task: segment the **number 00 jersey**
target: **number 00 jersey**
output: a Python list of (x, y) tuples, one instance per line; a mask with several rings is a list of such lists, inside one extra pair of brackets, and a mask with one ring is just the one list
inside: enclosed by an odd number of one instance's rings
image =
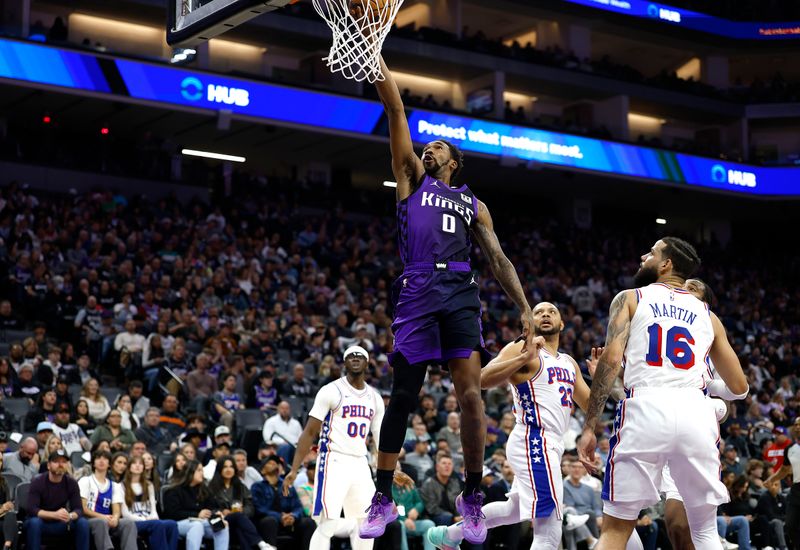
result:
[(384, 412), (383, 400), (376, 390), (367, 384), (363, 390), (357, 390), (348, 383), (347, 379), (343, 377), (322, 387), (317, 394), (309, 415), (323, 422), (319, 439), (320, 459), (324, 459), (330, 451), (358, 457), (362, 457), (368, 454), (366, 443), (367, 435), (372, 432), (377, 441)]
[(708, 355), (714, 337), (709, 308), (689, 292), (658, 283), (636, 290), (638, 306), (631, 322), (629, 337), (624, 357), (624, 384), (627, 391), (642, 387), (660, 387), (704, 389), (709, 378), (710, 361)]
[(574, 363), (568, 355), (560, 354), (554, 356), (542, 348), (539, 353), (541, 368), (533, 378), (525, 382), (512, 386), (514, 412), (517, 423), (535, 428), (542, 428), (556, 435), (561, 436), (566, 433), (573, 408), (573, 395), (576, 373)]

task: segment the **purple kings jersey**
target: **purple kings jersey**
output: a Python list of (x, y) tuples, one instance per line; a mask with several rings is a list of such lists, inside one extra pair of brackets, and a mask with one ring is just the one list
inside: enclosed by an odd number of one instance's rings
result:
[(398, 236), (401, 259), (406, 266), (417, 263), (432, 263), (453, 261), (468, 262), (471, 248), (469, 230), (477, 217), (477, 200), (467, 186), (452, 188), (426, 174), (416, 191), (397, 205)]

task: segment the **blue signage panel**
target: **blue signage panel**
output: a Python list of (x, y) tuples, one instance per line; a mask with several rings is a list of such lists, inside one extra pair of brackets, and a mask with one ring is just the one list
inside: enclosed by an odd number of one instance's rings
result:
[(734, 21), (646, 0), (563, 0), (571, 3), (656, 21), (692, 30), (743, 40), (773, 40), (800, 39), (800, 21), (780, 22), (762, 22)]
[[(211, 110), (227, 109), (234, 113), (267, 120), (359, 135), (388, 135), (382, 107), (378, 102), (223, 76), (133, 60), (104, 58), (102, 64), (96, 55), (54, 48), (39, 44), (0, 40), (0, 78), (58, 86), (65, 88), (120, 95), (165, 105), (179, 105)], [(548, 165), (760, 196), (800, 196), (800, 167), (768, 168), (728, 162), (634, 145), (542, 130), (467, 117), (420, 110), (409, 111), (409, 123), (413, 141), (420, 143), (441, 139), (452, 141), (466, 151), (539, 162)]]
[(548, 164), (600, 172), (758, 195), (800, 195), (800, 168), (771, 168), (759, 167), (632, 145), (464, 117), (417, 110), (411, 113), (409, 120), (413, 141), (425, 142), (441, 139), (452, 141), (464, 150), (493, 155), (513, 157)]

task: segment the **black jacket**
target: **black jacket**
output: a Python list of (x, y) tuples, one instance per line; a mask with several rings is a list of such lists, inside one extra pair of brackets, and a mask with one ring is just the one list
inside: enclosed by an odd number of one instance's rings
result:
[(208, 509), (214, 512), (220, 509), (217, 501), (209, 490), (206, 499), (200, 500), (198, 497), (199, 487), (190, 487), (183, 485), (166, 490), (164, 497), (163, 508), (163, 513), (164, 519), (171, 519), (178, 521), (198, 516), (201, 510)]
[(759, 498), (756, 510), (758, 515), (768, 520), (777, 519), (784, 519), (786, 514), (786, 504), (785, 497), (779, 493), (775, 496), (773, 496), (766, 490)]

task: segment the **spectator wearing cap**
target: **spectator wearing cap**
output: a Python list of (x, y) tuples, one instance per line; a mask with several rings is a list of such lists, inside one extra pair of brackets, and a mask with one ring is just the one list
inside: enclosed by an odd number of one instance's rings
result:
[(25, 397), (32, 401), (37, 399), (41, 391), (41, 389), (37, 382), (33, 379), (34, 375), (34, 365), (27, 361), (20, 366), (15, 385), (13, 395), (18, 398)]
[(220, 459), (229, 455), (231, 450), (230, 442), (224, 441), (219, 441), (211, 450), (211, 457), (208, 463), (203, 467), (204, 477), (206, 481), (210, 481), (214, 477), (217, 468), (217, 464)]
[(418, 437), (414, 442), (413, 451), (405, 455), (405, 463), (414, 467), (417, 473), (416, 478), (419, 480), (423, 479), (425, 473), (433, 467), (434, 463), (430, 455), (430, 437)]
[(232, 444), (232, 437), (231, 432), (229, 428), (225, 426), (217, 426), (214, 431), (214, 445), (218, 445), (222, 443)]
[(161, 414), (158, 408), (154, 407), (150, 407), (145, 414), (143, 423), (135, 432), (136, 438), (144, 442), (150, 452), (156, 455), (168, 450), (173, 450), (177, 446), (173, 438), (167, 430), (161, 426)]
[(48, 472), (37, 476), (31, 481), (26, 509), (27, 515), (23, 530), (26, 535), (27, 550), (40, 550), (42, 536), (74, 540), (75, 550), (89, 550), (89, 524), (83, 516), (83, 510), (78, 483), (65, 473), (69, 462), (65, 451), (59, 450), (50, 455), (48, 462)]
[(76, 452), (80, 452), (89, 450), (92, 444), (81, 427), (78, 424), (70, 422), (70, 411), (65, 402), (57, 405), (55, 420), (53, 424), (53, 433), (59, 437), (66, 452), (70, 455)]
[(721, 463), (722, 468), (734, 472), (737, 476), (744, 473), (744, 465), (738, 456), (738, 452), (735, 446), (729, 444), (724, 447)]
[(291, 464), (293, 460), (295, 448), (303, 431), (303, 427), (299, 422), (292, 414), (291, 405), (286, 401), (281, 401), (277, 407), (277, 413), (265, 421), (262, 431), (263, 439), (265, 441), (277, 440), (281, 441), (277, 449), (277, 453), (287, 464)]
[(791, 441), (787, 435), (788, 430), (782, 426), (776, 426), (772, 432), (775, 438), (772, 444), (765, 449), (762, 457), (765, 462), (771, 466), (770, 475), (778, 472), (783, 465), (785, 452), (787, 448), (791, 445)]
[(63, 372), (57, 376), (55, 387), (56, 401), (56, 408), (62, 404), (66, 404), (71, 411), (73, 407), (72, 398), (69, 391), (69, 385), (70, 381), (69, 374)]
[(256, 408), (262, 411), (272, 411), (276, 408), (278, 401), (278, 392), (274, 385), (274, 380), (273, 375), (269, 370), (265, 369), (258, 373), (257, 382), (253, 387), (247, 401), (248, 408)]
[(223, 386), (222, 390), (214, 394), (212, 404), (212, 416), (216, 418), (229, 429), (233, 429), (234, 419), (234, 414), (237, 410), (246, 408), (242, 398), (236, 391), (237, 376), (231, 373), (223, 376)]
[(38, 474), (40, 459), (38, 451), (39, 447), (36, 439), (32, 437), (27, 437), (20, 442), (17, 452), (4, 454), (2, 473), (9, 473), (15, 475), (20, 478), (25, 482), (29, 482)]
[(264, 540), (269, 544), (277, 547), (277, 539), (279, 535), (291, 536), (296, 548), (308, 548), (316, 525), (305, 513), (297, 493), (294, 487), (288, 487), (288, 494), (284, 495), (281, 488), (283, 480), (282, 471), (283, 464), (279, 457), (273, 456), (261, 461), (260, 470), (263, 480), (256, 483), (252, 486), (252, 497), (255, 510), (258, 530)]
[(746, 459), (750, 457), (750, 453), (748, 441), (746, 434), (742, 433), (741, 425), (737, 422), (732, 422), (728, 428), (728, 436), (725, 440), (727, 445), (733, 445), (737, 450), (739, 456)]
[(40, 459), (42, 456), (48, 440), (53, 434), (53, 423), (48, 421), (42, 421), (37, 425), (36, 430), (36, 438), (39, 449), (39, 453)]
[(198, 435), (191, 434), (193, 438), (199, 441), (194, 445), (199, 453), (204, 453), (213, 446), (213, 442), (206, 432), (207, 427), (204, 417), (198, 414), (192, 414), (187, 417), (186, 427), (187, 431), (179, 437), (179, 445), (191, 438), (189, 434), (193, 432)]
[(106, 423), (97, 427), (91, 437), (91, 443), (94, 445), (101, 441), (108, 441), (112, 451), (128, 451), (132, 444), (137, 440), (135, 434), (130, 430), (122, 427), (122, 413), (118, 410), (114, 409), (108, 415), (106, 419)]
[(23, 430), (29, 432), (33, 431), (36, 426), (41, 422), (45, 421), (50, 422), (54, 419), (55, 413), (55, 407), (57, 399), (55, 391), (51, 387), (40, 394), (36, 405), (27, 412), (23, 424)]

